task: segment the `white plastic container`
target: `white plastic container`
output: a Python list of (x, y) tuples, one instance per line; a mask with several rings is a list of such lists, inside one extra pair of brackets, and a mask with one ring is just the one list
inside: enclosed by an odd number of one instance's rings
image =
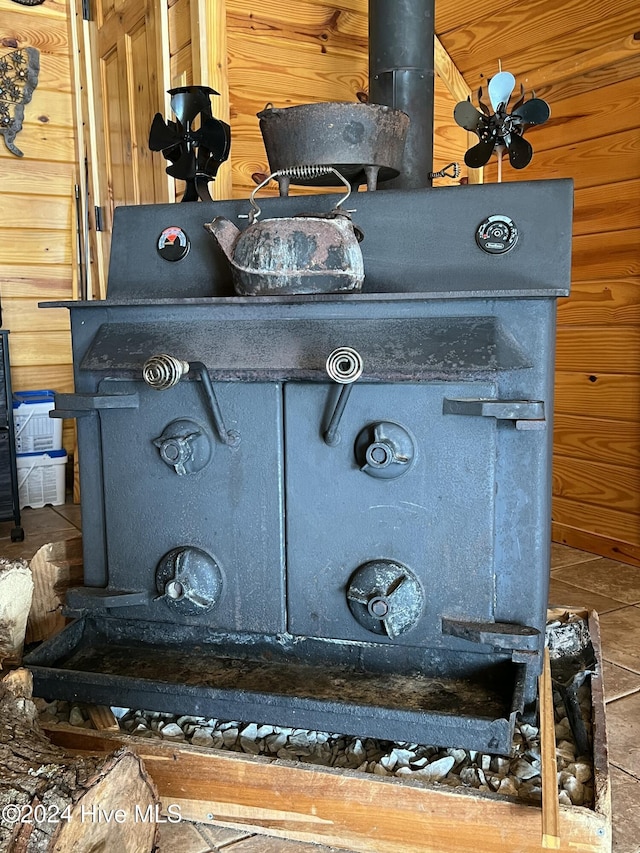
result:
[(40, 453), (50, 450), (62, 450), (62, 419), (50, 419), (49, 413), (54, 407), (54, 392), (50, 390), (34, 390), (30, 391), (14, 392), (13, 397), (13, 414), (17, 453)]
[(65, 450), (50, 450), (45, 453), (36, 453), (16, 454), (17, 465), (19, 500), (20, 508), (28, 507), (37, 508), (50, 504), (55, 506), (65, 504), (65, 468), (67, 460), (67, 454)]

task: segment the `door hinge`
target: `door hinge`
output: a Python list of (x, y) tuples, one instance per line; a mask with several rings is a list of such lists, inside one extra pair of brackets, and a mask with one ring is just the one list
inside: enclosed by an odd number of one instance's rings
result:
[(95, 229), (98, 233), (104, 230), (104, 224), (103, 211), (102, 207), (98, 206), (94, 206)]
[(82, 16), (83, 20), (90, 21), (91, 19), (91, 0), (82, 0)]

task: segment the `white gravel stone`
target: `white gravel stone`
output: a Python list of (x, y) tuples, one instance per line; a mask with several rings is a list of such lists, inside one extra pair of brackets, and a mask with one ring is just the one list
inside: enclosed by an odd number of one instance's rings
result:
[(168, 723), (161, 729), (161, 735), (163, 739), (174, 741), (185, 741), (185, 734), (177, 723)]
[[(266, 725), (262, 725), (256, 728), (256, 737), (261, 739), (265, 738), (269, 735), (273, 734), (273, 726)], [(246, 733), (242, 732), (247, 736)]]
[(511, 764), (511, 772), (521, 780), (527, 780), (539, 775), (539, 771), (530, 763), (524, 759), (519, 759)]
[(518, 788), (515, 780), (511, 777), (506, 777), (501, 780), (498, 792), (504, 795), (514, 797), (518, 796)]
[(452, 768), (454, 766), (455, 760), (453, 756), (446, 756), (429, 764), (425, 767), (414, 772), (413, 777), (428, 781), (435, 782), (442, 780)]
[(85, 719), (81, 709), (75, 705), (71, 707), (69, 714), (69, 723), (74, 726), (80, 727), (83, 726)]
[(231, 746), (235, 745), (238, 740), (239, 732), (238, 728), (233, 727), (222, 730), (222, 736), (225, 746)]
[(261, 747), (260, 743), (252, 739), (245, 737), (241, 733), (240, 737), (239, 742), (243, 752), (250, 754), (259, 754), (261, 751)]
[(565, 781), (563, 786), (565, 791), (567, 792), (573, 805), (582, 805), (584, 802), (584, 784), (572, 776)]
[(191, 742), (194, 746), (209, 747), (213, 746), (213, 729), (209, 727), (196, 727), (191, 737)]
[(561, 790), (558, 796), (558, 800), (561, 805), (571, 806), (573, 804), (568, 794), (565, 790)]
[(589, 781), (592, 777), (592, 769), (586, 762), (577, 762), (574, 764), (570, 764), (566, 769), (575, 776), (578, 781), (584, 783)]

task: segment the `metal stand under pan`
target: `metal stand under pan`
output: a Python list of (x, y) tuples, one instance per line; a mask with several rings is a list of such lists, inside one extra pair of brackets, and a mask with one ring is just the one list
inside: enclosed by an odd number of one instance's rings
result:
[[(33, 673), (35, 695), (175, 713), (187, 712), (203, 716), (274, 724), (391, 740), (451, 744), (454, 739), (459, 747), (501, 754), (510, 753), (516, 715), (522, 708), (525, 666), (489, 655), (467, 655), (454, 661), (425, 660), (429, 653), (423, 649), (385, 647), (386, 655), (358, 644), (337, 644), (286, 635), (277, 638), (255, 635), (208, 636), (200, 629), (184, 626), (177, 638), (175, 625), (165, 638), (161, 626), (85, 615), (28, 655), (25, 661)], [(407, 674), (406, 658), (414, 658), (415, 673)], [(406, 663), (402, 675), (397, 672), (400, 654)], [(140, 635), (151, 639), (140, 644)]]

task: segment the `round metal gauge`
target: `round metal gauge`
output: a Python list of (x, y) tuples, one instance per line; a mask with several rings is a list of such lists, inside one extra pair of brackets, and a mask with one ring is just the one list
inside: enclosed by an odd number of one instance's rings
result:
[(189, 252), (191, 243), (185, 231), (175, 225), (164, 229), (158, 238), (157, 243), (157, 251), (164, 260), (174, 262), (182, 260)]
[(478, 227), (476, 234), (476, 242), (482, 250), (490, 254), (502, 254), (511, 250), (516, 244), (519, 236), (517, 226), (511, 218), (503, 215), (492, 215), (484, 220)]

